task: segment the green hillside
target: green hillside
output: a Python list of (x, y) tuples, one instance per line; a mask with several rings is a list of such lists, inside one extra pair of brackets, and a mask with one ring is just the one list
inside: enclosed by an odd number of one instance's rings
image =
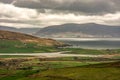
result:
[(46, 39), (40, 38), (25, 34), (13, 32), (5, 31), (0, 30), (0, 53), (26, 53), (30, 52), (30, 53), (45, 52), (52, 52), (57, 51), (56, 47), (61, 46), (65, 45), (64, 44), (60, 42), (50, 39)]
[[(24, 59), (1, 59), (0, 64), (0, 80), (119, 80), (120, 78), (120, 62), (109, 62), (105, 63), (93, 62), (88, 62), (84, 63), (79, 61), (80, 62), (76, 61), (75, 62), (71, 61), (42, 61), (38, 59), (31, 59), (28, 58)], [(7, 66), (8, 65), (10, 66)]]

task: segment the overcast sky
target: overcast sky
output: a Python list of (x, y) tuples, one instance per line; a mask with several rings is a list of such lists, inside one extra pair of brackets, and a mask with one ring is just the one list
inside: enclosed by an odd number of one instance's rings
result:
[(52, 25), (56, 25), (68, 23), (94, 23), (109, 25), (115, 25), (120, 26), (120, 0), (0, 0), (0, 25), (16, 27), (20, 28), (21, 27), (44, 27)]

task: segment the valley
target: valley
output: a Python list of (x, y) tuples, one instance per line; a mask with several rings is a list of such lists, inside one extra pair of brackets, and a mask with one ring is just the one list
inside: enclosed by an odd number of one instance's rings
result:
[[(80, 79), (87, 80), (99, 80), (103, 79), (110, 80), (118, 80), (120, 77), (119, 78), (120, 71), (119, 66), (120, 68), (120, 49), (92, 49), (74, 48), (70, 48), (71, 45), (66, 42), (64, 43), (63, 41), (57, 40), (46, 38), (41, 38), (33, 36), (27, 34), (19, 33), (8, 31), (0, 30), (0, 80), (48, 80), (82, 80)], [(99, 77), (100, 74), (103, 77)]]
[(120, 80), (120, 0), (0, 0), (0, 80)]

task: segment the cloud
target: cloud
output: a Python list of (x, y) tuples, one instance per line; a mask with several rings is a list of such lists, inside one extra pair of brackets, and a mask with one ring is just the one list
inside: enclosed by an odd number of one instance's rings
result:
[(74, 13), (75, 12), (79, 12), (79, 13), (97, 15), (109, 13), (114, 13), (118, 11), (120, 11), (120, 4), (119, 6), (120, 0), (17, 0), (17, 2), (13, 4), (19, 7), (23, 7), (35, 9), (49, 9), (53, 11), (55, 10), (59, 10), (64, 12), (65, 11)]
[(11, 3), (15, 0), (0, 0), (0, 2), (5, 3)]
[[(30, 26), (25, 26), (28, 25), (32, 25), (33, 27), (32, 20), (34, 23), (34, 18), (36, 18), (38, 14), (36, 10), (35, 9), (31, 9), (23, 8), (15, 7), (15, 6), (10, 4), (6, 4), (0, 3), (0, 25), (4, 25), (2, 24), (10, 26), (7, 24), (13, 24), (15, 28), (16, 26), (19, 27), (17, 26), (21, 27), (19, 25), (22, 24), (27, 24), (23, 26), (25, 27), (29, 27)], [(20, 24), (18, 25), (16, 24)]]
[[(94, 15), (78, 13), (74, 13), (67, 11), (62, 10), (63, 12), (58, 11), (60, 10), (54, 10), (54, 11), (50, 9), (39, 9), (39, 12), (38, 9), (33, 8), (21, 7), (16, 6), (12, 4), (0, 3), (0, 25), (10, 26), (19, 28), (22, 27), (44, 27), (52, 25), (56, 25), (70, 23), (80, 23), (78, 24), (85, 23), (93, 23), (93, 22), (95, 23), (109, 25), (120, 25), (120, 11), (118, 11), (114, 13), (107, 13), (99, 15)], [(57, 2), (60, 3), (61, 4), (65, 2), (61, 0), (62, 1)], [(34, 2), (37, 2), (37, 0), (34, 0)], [(59, 1), (57, 0), (56, 0), (56, 2)], [(86, 3), (88, 3), (87, 1)]]
[(19, 8), (9, 4), (4, 4), (0, 3), (0, 16), (3, 17), (15, 18), (20, 19), (29, 19), (31, 17), (36, 17), (37, 13), (37, 11), (32, 9), (23, 8)]

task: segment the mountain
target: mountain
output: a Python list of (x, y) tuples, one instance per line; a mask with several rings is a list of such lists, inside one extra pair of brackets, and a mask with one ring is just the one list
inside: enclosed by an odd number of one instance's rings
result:
[(44, 28), (40, 30), (36, 33), (34, 34), (40, 37), (50, 37), (59, 38), (57, 37), (62, 38), (110, 38), (115, 37), (113, 38), (118, 37), (120, 37), (120, 26), (110, 26), (97, 24), (93, 23), (81, 24), (74, 24), (70, 23), (72, 24), (67, 24), (59, 25), (51, 26)]
[(16, 28), (5, 26), (0, 26), (0, 30), (4, 30), (9, 31), (18, 32), (27, 34), (31, 34), (31, 35), (35, 33), (41, 29), (39, 28)]
[[(37, 43), (38, 45), (45, 46), (60, 46), (64, 45), (64, 44), (55, 40), (50, 39), (40, 38), (26, 34), (19, 33), (15, 32), (7, 31), (0, 30), (0, 40), (4, 40), (5, 42), (5, 40), (12, 41), (18, 41), (24, 43)], [(12, 43), (11, 42), (11, 44), (12, 44)]]

